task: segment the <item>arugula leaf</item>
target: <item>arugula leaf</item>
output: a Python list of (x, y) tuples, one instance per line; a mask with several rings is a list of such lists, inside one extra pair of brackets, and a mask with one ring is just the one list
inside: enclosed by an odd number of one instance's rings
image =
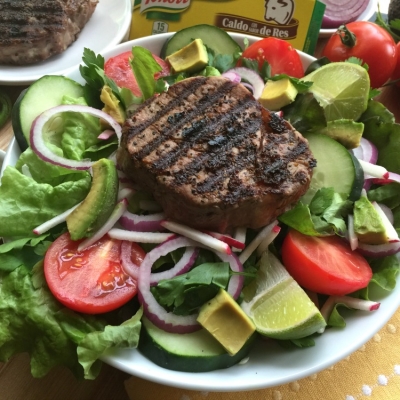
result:
[(161, 281), (157, 286), (152, 288), (152, 292), (160, 304), (171, 309), (175, 313), (179, 315), (187, 315), (215, 296), (220, 288), (226, 288), (229, 281), (230, 273), (229, 263), (221, 262), (215, 263), (204, 263), (194, 268), (187, 273), (168, 280)]
[(390, 208), (394, 208), (400, 206), (400, 184), (395, 182), (387, 184), (372, 189), (367, 192), (368, 198), (371, 201), (375, 201), (379, 203), (382, 203), (386, 205)]

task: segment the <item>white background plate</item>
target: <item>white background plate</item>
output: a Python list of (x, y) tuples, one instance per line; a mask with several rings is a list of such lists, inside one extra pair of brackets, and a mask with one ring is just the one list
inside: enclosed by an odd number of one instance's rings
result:
[[(370, 0), (370, 1), (367, 7), (364, 12), (360, 15), (357, 21), (366, 21), (370, 19), (378, 9), (378, 0)], [(336, 32), (336, 29), (322, 29), (321, 28), (319, 37), (329, 37)], [(381, 12), (383, 12), (382, 7), (381, 8)], [(382, 2), (382, 0), (379, 1)]]
[[(247, 363), (226, 369), (203, 373), (190, 373), (173, 371), (162, 368), (147, 359), (137, 349), (125, 349), (107, 352), (102, 358), (105, 362), (128, 373), (150, 381), (172, 386), (195, 390), (208, 391), (224, 391), (228, 392), (250, 390), (276, 386), (291, 382), (311, 375), (329, 367), (351, 354), (364, 344), (385, 325), (400, 305), (400, 283), (392, 292), (387, 293), (377, 290), (371, 294), (371, 298), (382, 303), (380, 307), (376, 312), (354, 311), (346, 311), (346, 318), (347, 327), (343, 329), (331, 328), (315, 340), (315, 346), (303, 349), (283, 349), (276, 342), (265, 340), (259, 340), (251, 353)], [(121, 44), (115, 48), (103, 53), (106, 59), (122, 52), (130, 49), (133, 44), (143, 46), (158, 54), (165, 40), (171, 34), (162, 34)], [(7, 152), (4, 165), (14, 165), (19, 155), (19, 147), (14, 139)], [(303, 63), (306, 67), (313, 59), (311, 56), (301, 53)], [(81, 80), (79, 73), (77, 69), (67, 75), (76, 80)], [(243, 34), (232, 34), (239, 44), (243, 44)], [(252, 38), (248, 36), (250, 43), (259, 38)]]
[(7, 85), (27, 85), (47, 74), (58, 75), (63, 75), (81, 63), (84, 47), (87, 47), (98, 53), (116, 45), (128, 37), (132, 13), (131, 12), (131, 0), (100, 0), (91, 18), (81, 32), (77, 40), (68, 47), (65, 52), (50, 58), (42, 62), (24, 66), (0, 65), (0, 84)]

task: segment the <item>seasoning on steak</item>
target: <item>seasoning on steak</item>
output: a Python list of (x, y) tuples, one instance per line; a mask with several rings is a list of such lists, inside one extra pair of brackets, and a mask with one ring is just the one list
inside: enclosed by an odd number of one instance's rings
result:
[(0, 64), (25, 65), (45, 60), (54, 55), (64, 52), (70, 44), (75, 41), (95, 10), (98, 0), (0, 0)]
[(146, 101), (124, 125), (120, 148), (117, 154), (117, 162), (124, 172), (143, 188), (151, 192), (163, 208), (168, 218), (199, 229), (207, 229), (224, 232), (236, 227), (258, 228), (266, 225), (291, 207), (308, 189), (316, 161), (312, 155), (307, 142), (288, 122), (263, 108), (243, 85), (234, 83), (222, 77), (193, 77), (172, 85), (167, 91)]

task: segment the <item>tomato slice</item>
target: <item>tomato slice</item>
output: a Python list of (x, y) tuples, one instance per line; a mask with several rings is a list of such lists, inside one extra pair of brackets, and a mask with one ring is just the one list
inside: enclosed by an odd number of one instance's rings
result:
[(301, 59), (298, 53), (287, 41), (280, 39), (271, 37), (267, 37), (254, 43), (244, 50), (242, 56), (251, 59), (258, 60), (260, 70), (265, 60), (270, 64), (272, 76), (279, 74), (286, 74), (293, 77), (299, 78), (304, 76), (304, 70)]
[(294, 230), (290, 230), (284, 240), (282, 247), (282, 256), (283, 262), (287, 270), (298, 283), (303, 287), (321, 294), (334, 295), (345, 295), (360, 289), (366, 287), (372, 277), (372, 271), (368, 263), (362, 255), (355, 251), (352, 251), (348, 243), (339, 237), (335, 236), (323, 237), (314, 237), (304, 235)]
[[(127, 88), (131, 90), (135, 96), (141, 96), (141, 92), (138, 85), (129, 62), (129, 60), (132, 56), (132, 51), (127, 51), (109, 59), (105, 62), (104, 69), (105, 75), (114, 80), (119, 87)], [(157, 79), (163, 76), (166, 76), (170, 74), (170, 68), (168, 63), (162, 59), (157, 56), (153, 54), (154, 58), (162, 68), (162, 71), (155, 74), (155, 78)]]
[[(137, 291), (137, 282), (123, 271), (120, 261), (120, 255), (121, 241), (104, 237), (84, 251), (78, 252), (77, 248), (80, 242), (71, 240), (69, 233), (65, 233), (55, 240), (49, 248), (44, 259), (44, 272), (46, 280), (51, 292), (65, 306), (76, 311), (91, 314), (104, 313), (120, 307), (136, 295)], [(145, 256), (144, 250), (138, 245), (134, 243), (132, 247), (132, 261), (140, 265)]]

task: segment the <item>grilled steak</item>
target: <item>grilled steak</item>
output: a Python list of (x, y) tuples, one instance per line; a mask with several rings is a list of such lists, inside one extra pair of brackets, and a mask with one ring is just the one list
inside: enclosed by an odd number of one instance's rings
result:
[(222, 77), (196, 77), (184, 80), (170, 87), (168, 91), (146, 101), (124, 125), (120, 148), (117, 154), (117, 161), (122, 170), (138, 184), (152, 193), (169, 218), (196, 228), (224, 232), (240, 226), (255, 228), (262, 227), (290, 208), (308, 189), (315, 163), (306, 140), (286, 121), (264, 109), (245, 87)]
[(95, 10), (98, 0), (1, 0), (0, 5), (0, 64), (23, 65), (30, 64), (47, 59), (66, 50), (68, 46), (76, 40), (79, 34)]

